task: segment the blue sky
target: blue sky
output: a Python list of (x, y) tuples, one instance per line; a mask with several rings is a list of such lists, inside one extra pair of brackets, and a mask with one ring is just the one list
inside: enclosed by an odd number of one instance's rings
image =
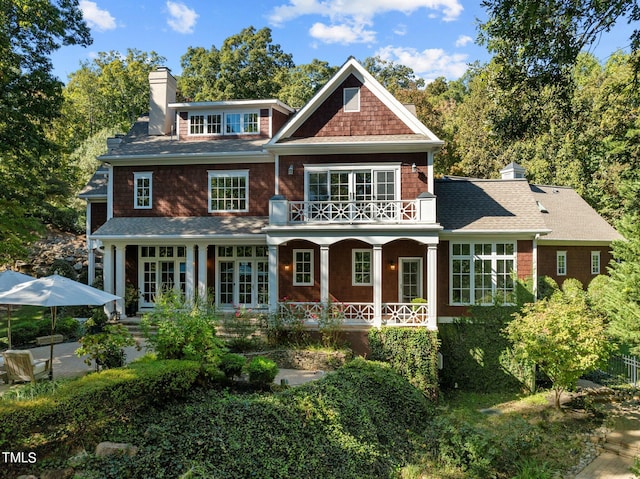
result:
[[(94, 41), (88, 49), (74, 46), (63, 47), (53, 55), (54, 74), (66, 82), (69, 74), (80, 68), (80, 62), (90, 60), (99, 52), (112, 50), (124, 53), (129, 48), (158, 53), (166, 58), (166, 64), (176, 76), (181, 73), (180, 59), (189, 46), (220, 47), (225, 39), (251, 25), (258, 29), (268, 27), (272, 29), (273, 42), (281, 45), (283, 51), (292, 54), (295, 64), (309, 63), (315, 58), (340, 66), (351, 55), (361, 60), (374, 55), (411, 67), (417, 75), (429, 81), (440, 76), (455, 80), (464, 73), (469, 63), (488, 60), (489, 56), (484, 47), (475, 44), (478, 22), (486, 18), (479, 1), (445, 0), (247, 0), (241, 1), (199, 0), (79, 0)], [(627, 48), (631, 28), (624, 23), (602, 38), (593, 52), (603, 60), (618, 48)]]

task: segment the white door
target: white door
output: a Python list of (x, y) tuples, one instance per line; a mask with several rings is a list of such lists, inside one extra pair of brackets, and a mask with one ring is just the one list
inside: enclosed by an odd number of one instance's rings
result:
[(423, 287), (423, 277), (422, 258), (399, 258), (399, 303), (410, 303), (413, 299), (422, 297)]

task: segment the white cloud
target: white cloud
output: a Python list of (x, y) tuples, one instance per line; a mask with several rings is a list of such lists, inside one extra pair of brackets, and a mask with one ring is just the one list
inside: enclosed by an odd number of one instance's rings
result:
[(467, 55), (461, 54), (449, 54), (441, 49), (427, 49), (420, 51), (413, 48), (407, 48), (387, 46), (378, 50), (375, 55), (380, 56), (383, 60), (392, 61), (412, 68), (417, 76), (424, 78), (426, 82), (432, 81), (438, 77), (443, 76), (448, 79), (458, 79), (467, 71)]
[(473, 38), (467, 35), (460, 35), (457, 39), (455, 43), (456, 48), (457, 47), (462, 47), (467, 45), (468, 44), (473, 42)]
[(375, 40), (375, 32), (365, 29), (372, 26), (374, 17), (391, 12), (401, 12), (408, 15), (420, 9), (425, 9), (439, 13), (444, 21), (452, 21), (458, 18), (464, 8), (458, 0), (323, 0), (289, 0), (289, 3), (277, 6), (272, 11), (268, 19), (274, 26), (281, 26), (288, 21), (306, 15), (318, 15), (329, 19), (331, 26), (321, 23), (316, 23), (312, 28), (319, 36), (315, 37), (327, 42), (335, 40), (337, 31), (341, 29), (350, 30), (352, 34), (344, 38), (352, 38), (351, 42), (342, 40), (342, 43), (369, 42)]
[(403, 36), (406, 35), (407, 31), (407, 26), (403, 24), (399, 24), (394, 28), (393, 33), (399, 36)]
[(115, 29), (117, 25), (114, 17), (107, 10), (103, 10), (99, 8), (96, 2), (85, 0), (80, 0), (79, 6), (82, 11), (84, 19), (89, 27), (99, 31), (103, 31)]
[(193, 32), (196, 21), (199, 16), (194, 10), (186, 6), (185, 4), (171, 1), (167, 1), (166, 4), (169, 14), (169, 18), (167, 19), (167, 23), (171, 28), (173, 30), (179, 33), (187, 34)]
[(363, 25), (349, 25), (345, 24), (335, 25), (326, 25), (317, 21), (310, 29), (309, 32), (312, 37), (326, 43), (340, 43), (345, 45), (355, 43), (372, 43), (375, 39), (375, 32), (370, 30), (365, 30)]

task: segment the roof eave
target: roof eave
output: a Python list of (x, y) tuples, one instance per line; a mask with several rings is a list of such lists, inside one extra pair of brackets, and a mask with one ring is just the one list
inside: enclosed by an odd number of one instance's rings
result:
[(340, 153), (347, 152), (351, 153), (396, 152), (436, 152), (440, 150), (444, 144), (444, 141), (421, 140), (411, 140), (399, 142), (395, 141), (377, 141), (355, 142), (349, 141), (347, 136), (344, 142), (333, 142), (329, 143), (325, 142), (297, 144), (293, 143), (283, 143), (269, 144), (265, 145), (265, 150), (275, 153), (284, 154), (325, 153)]

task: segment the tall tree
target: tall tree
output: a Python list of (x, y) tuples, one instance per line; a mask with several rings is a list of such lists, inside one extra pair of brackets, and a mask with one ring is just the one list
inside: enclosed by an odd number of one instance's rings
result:
[[(183, 96), (194, 101), (211, 100), (243, 99), (256, 98), (263, 99), (276, 97), (282, 87), (283, 71), (291, 69), (294, 65), (291, 54), (285, 53), (279, 45), (272, 42), (271, 30), (266, 27), (257, 31), (251, 26), (227, 38), (219, 50), (214, 46), (208, 51), (202, 48), (190, 48), (181, 61), (183, 73), (179, 81), (179, 88)], [(199, 73), (207, 73), (199, 79)]]
[(399, 89), (408, 90), (413, 90), (424, 87), (425, 83), (424, 79), (415, 76), (413, 69), (404, 65), (391, 61), (385, 60), (378, 56), (369, 57), (364, 60), (363, 66), (388, 90), (394, 95)]
[(305, 105), (313, 96), (331, 77), (339, 68), (330, 66), (327, 62), (314, 59), (311, 63), (296, 66), (286, 70), (282, 68), (280, 82), (283, 86), (276, 97), (290, 106), (299, 108)]
[(62, 163), (54, 145), (45, 135), (53, 120), (60, 114), (62, 83), (53, 76), (50, 55), (63, 45), (90, 45), (91, 39), (76, 0), (0, 0), (0, 225), (0, 262), (8, 261), (25, 252), (24, 244), (33, 238), (32, 232), (40, 223), (35, 218), (43, 204), (61, 192), (64, 183), (58, 180), (65, 175), (60, 170)]

